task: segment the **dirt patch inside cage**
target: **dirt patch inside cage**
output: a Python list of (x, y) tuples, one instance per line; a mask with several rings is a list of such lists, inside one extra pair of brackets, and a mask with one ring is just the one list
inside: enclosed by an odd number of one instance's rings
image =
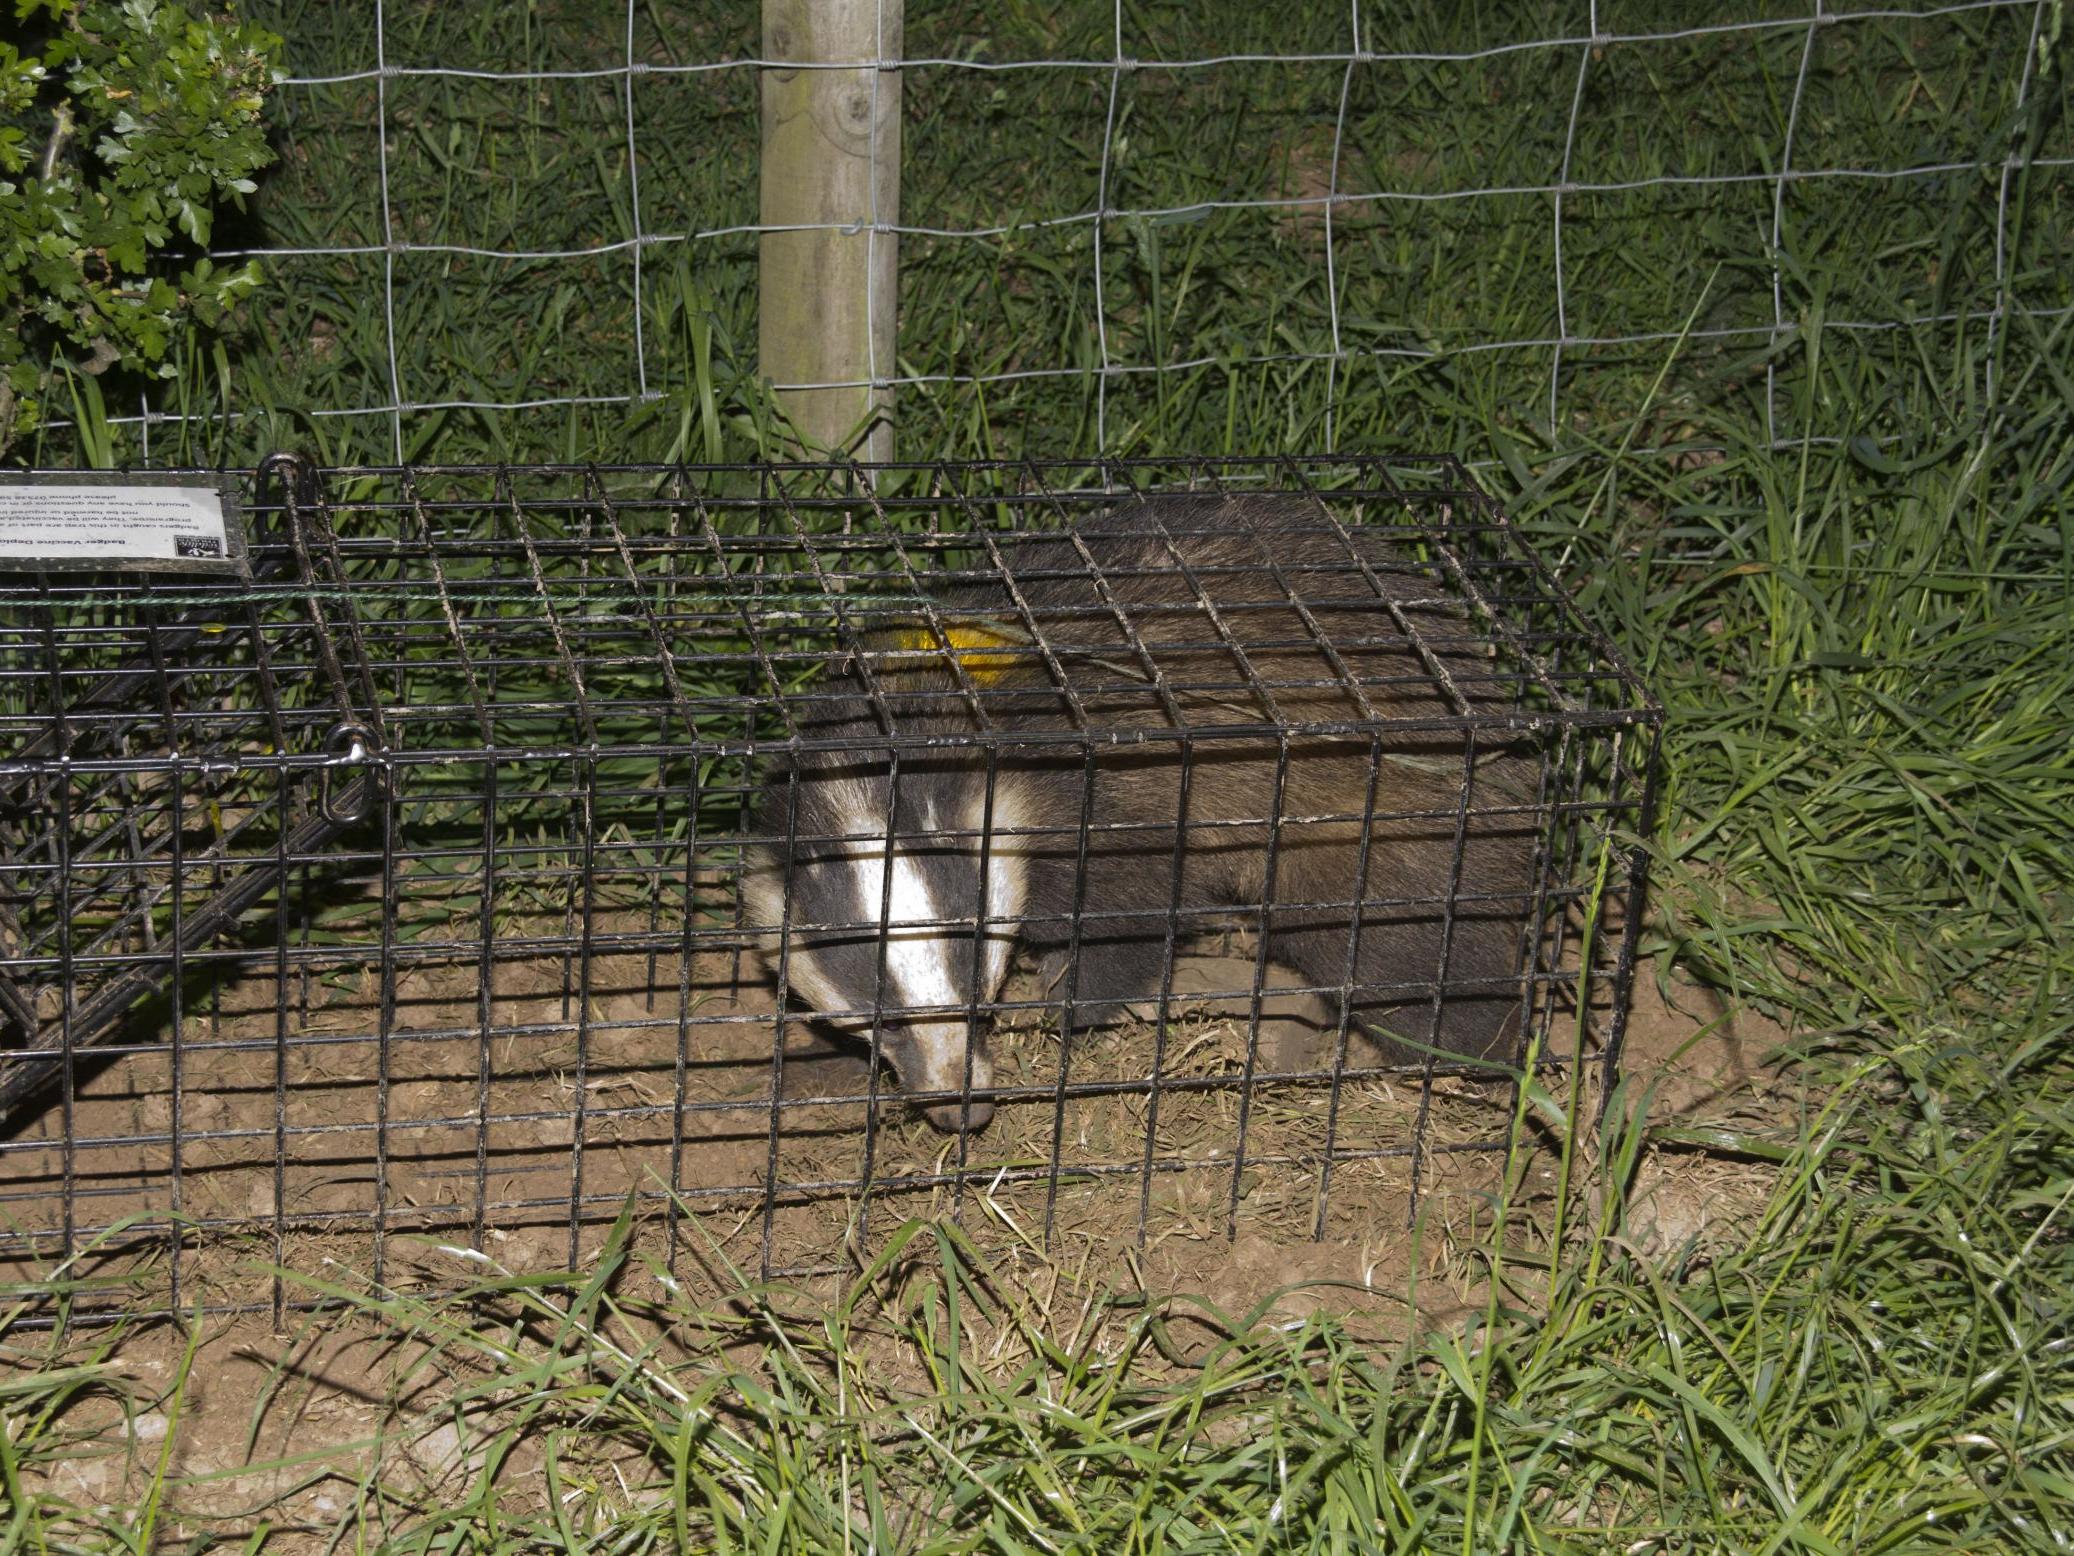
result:
[[(1038, 1010), (995, 1027), (996, 1083), (1012, 1090), (985, 1131), (946, 1136), (908, 1109), (895, 1082), (797, 1016), (779, 1020), (757, 959), (725, 945), (686, 957), (651, 948), (533, 956), (416, 954), (385, 980), (370, 969), (246, 976), (181, 1012), (177, 1046), (149, 1035), (80, 1066), (69, 1104), (50, 1107), (18, 1131), (4, 1201), (18, 1252), (4, 1278), (34, 1281), (62, 1252), (109, 1309), (274, 1306), (274, 1268), (450, 1284), (471, 1249), (517, 1271), (583, 1262), (628, 1204), (659, 1247), (709, 1260), (717, 1279), (852, 1271), (888, 1229), (911, 1218), (953, 1215), (986, 1248), (1072, 1264), (1112, 1265), (1123, 1248), (1137, 1250), (1149, 1277), (1189, 1278), (1195, 1246), (1331, 1244), (1349, 1250), (1334, 1278), (1360, 1270), (1419, 1220), (1421, 1195), (1489, 1194), (1501, 1165), (1511, 1092), (1502, 1084), (1358, 1073), (1374, 1054), (1356, 1037), (1336, 1057), (1333, 1025), (1272, 989), (1255, 1019), (1247, 1001), (1197, 999), (1200, 991), (1250, 983), (1252, 961), (1189, 957), (1178, 966), (1169, 1021), (1133, 1019), (1062, 1044)], [(644, 922), (600, 925), (600, 946), (640, 940)], [(1321, 1082), (1336, 1063), (1354, 1077)]]

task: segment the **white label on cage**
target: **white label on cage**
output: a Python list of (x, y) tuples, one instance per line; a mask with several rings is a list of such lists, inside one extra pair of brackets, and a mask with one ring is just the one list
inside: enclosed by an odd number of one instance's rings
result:
[(81, 485), (0, 483), (0, 566), (16, 568), (95, 565), (138, 567), (234, 568), (233, 542), (220, 491), (213, 487), (158, 485)]

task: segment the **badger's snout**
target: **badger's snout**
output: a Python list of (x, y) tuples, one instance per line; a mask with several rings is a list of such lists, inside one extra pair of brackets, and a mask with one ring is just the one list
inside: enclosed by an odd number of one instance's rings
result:
[[(923, 1098), (918, 1107), (930, 1124), (949, 1134), (986, 1127), (994, 1113), (992, 1101), (966, 1091), (968, 1047), (971, 1092), (982, 1093), (993, 1085), (992, 1069), (983, 1038), (975, 1035), (969, 1043), (965, 1022), (915, 1023), (903, 1029), (893, 1023), (882, 1032), (882, 1047), (906, 1093)], [(936, 1100), (927, 1100), (930, 1093), (947, 1094)]]

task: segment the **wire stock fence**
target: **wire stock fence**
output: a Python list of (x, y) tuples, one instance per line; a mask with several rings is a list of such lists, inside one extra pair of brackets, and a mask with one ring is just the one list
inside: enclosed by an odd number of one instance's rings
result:
[[(1699, 21), (1593, 3), (1548, 29), (1351, 4), (1270, 17), (1139, 10), (1116, 1), (1040, 19), (908, 6), (903, 56), (831, 63), (901, 69), (908, 108), (901, 221), (841, 212), (827, 227), (895, 234), (904, 246), (899, 353), (877, 348), (872, 383), (927, 398), (1068, 391), (1093, 402), (1082, 444), (1114, 452), (1173, 388), (1240, 372), (1323, 376), (1323, 447), (1349, 435), (1340, 407), (1352, 382), (1441, 359), (1483, 362), (1505, 404), (1562, 443), (1567, 417), (1638, 412), (1644, 386), (1674, 350), (1752, 359), (1768, 441), (1836, 430), (1791, 424), (1785, 349), (1811, 331), (1867, 335), (1937, 328), (1985, 339), (1978, 388), (1992, 395), (1998, 333), (2067, 316), (2067, 230), (2055, 203), (2073, 164), (2052, 0), (1975, 0), (1924, 8), (1803, 6)], [(277, 387), (364, 457), (408, 457), (439, 413), (529, 414), (655, 405), (682, 388), (665, 297), (686, 277), (723, 318), (753, 311), (760, 55), (754, 20), (644, 4), (544, 7), (521, 28), (452, 10), (381, 0), (348, 16), (284, 4), (248, 8), (289, 38), (279, 99), (285, 156), (259, 217), (222, 255), (267, 259), (283, 292), (261, 333), (297, 365)], [(145, 401), (134, 416), (147, 456), (153, 428), (180, 418)]]

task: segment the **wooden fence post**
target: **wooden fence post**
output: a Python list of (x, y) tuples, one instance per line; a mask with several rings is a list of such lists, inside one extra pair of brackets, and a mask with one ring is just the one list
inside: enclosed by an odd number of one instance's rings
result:
[[(774, 384), (840, 384), (848, 387), (780, 390), (781, 401), (806, 445), (873, 461), (893, 457), (892, 389), (871, 387), (896, 375), (897, 236), (888, 229), (899, 221), (901, 78), (898, 68), (789, 68), (777, 62), (762, 71), (761, 224), (803, 230), (763, 232), (760, 243), (759, 372)], [(903, 47), (902, 0), (763, 0), (764, 59), (775, 62), (898, 61)]]

